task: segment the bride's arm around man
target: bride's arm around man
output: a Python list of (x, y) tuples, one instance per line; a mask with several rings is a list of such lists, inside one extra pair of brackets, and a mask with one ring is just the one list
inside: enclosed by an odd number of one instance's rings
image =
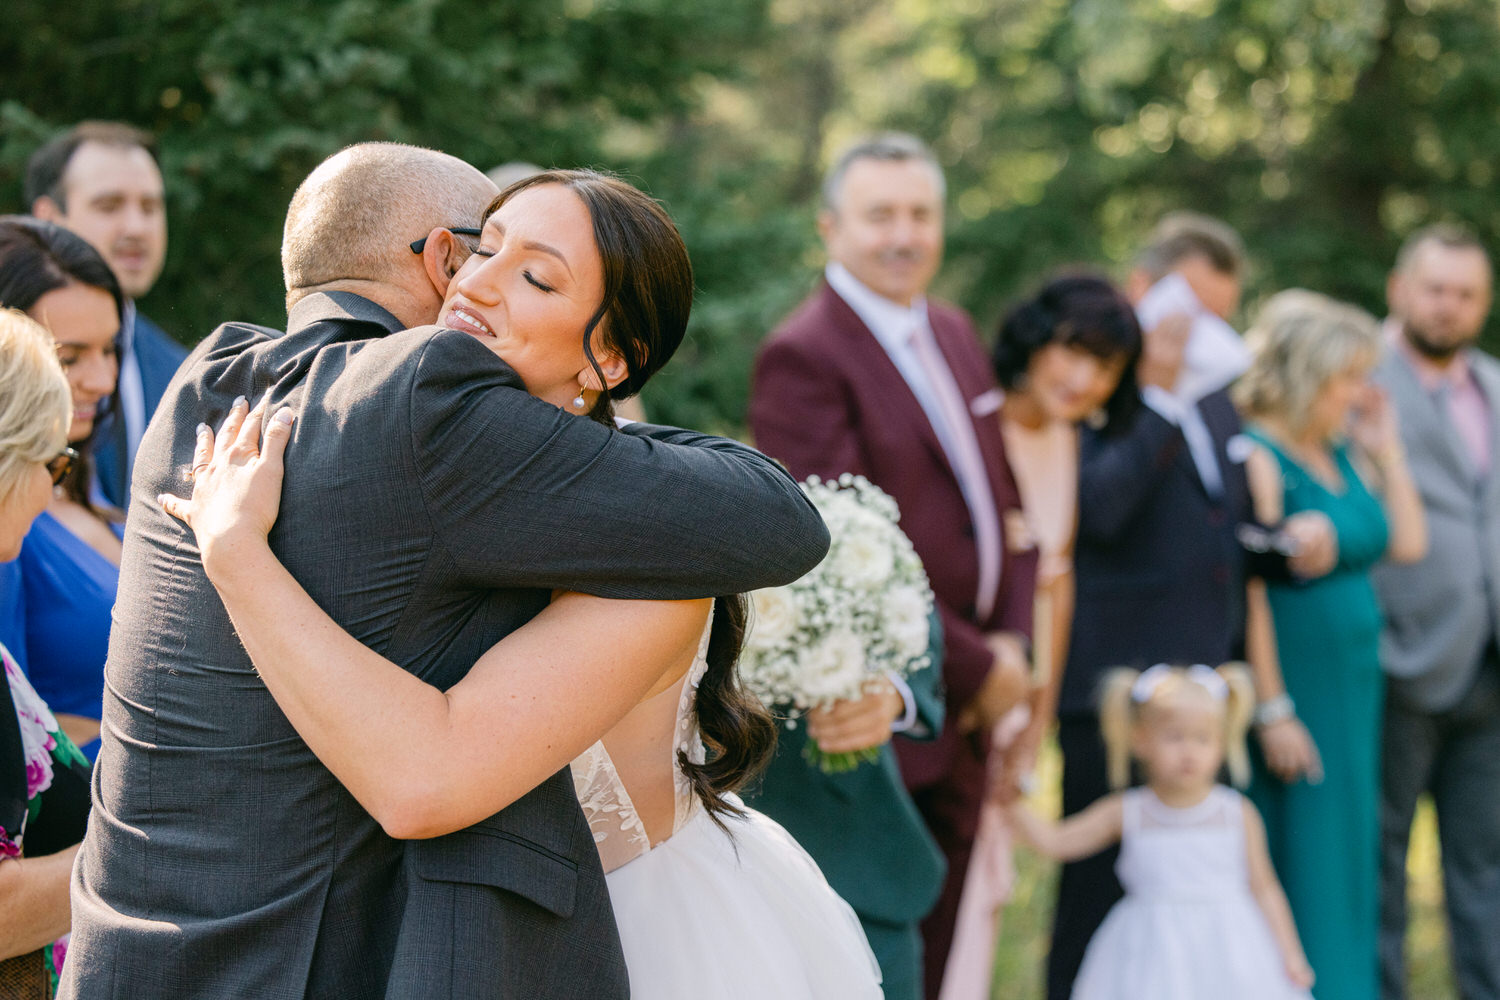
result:
[[(293, 198), (282, 251), (291, 314), (286, 332), (230, 323), (202, 342), (173, 382), (143, 442), (137, 464), (109, 665), (93, 818), (74, 877), (75, 930), (63, 995), (136, 997), (539, 995), (589, 998), (625, 996), (625, 975), (599, 862), (566, 773), (551, 774), (492, 817), (404, 852), (301, 740), (250, 664), (188, 532), (155, 503), (157, 494), (180, 492), (193, 463), (196, 422), (221, 419), (238, 396), (289, 406), (298, 416), (272, 549), (305, 592), (356, 640), (440, 690), (451, 688), (489, 647), (543, 610), (554, 588), (627, 598), (688, 599), (742, 591), (791, 580), (822, 558), (828, 537), (815, 512), (783, 471), (750, 448), (681, 431), (641, 426), (622, 433), (574, 414), (594, 408), (613, 380), (638, 377), (579, 346), (570, 397), (532, 396), (557, 373), (501, 361), (479, 330), (406, 329), (435, 321), (476, 241), (452, 230), (473, 229), (496, 192), (474, 169), (436, 152), (374, 143), (340, 153), (315, 170)], [(632, 329), (642, 283), (623, 281), (624, 250), (595, 214), (593, 265), (566, 256), (558, 238), (536, 240), (499, 301), (468, 300), (495, 336), (527, 334), (526, 310), (584, 303), (583, 319), (612, 337)], [(601, 622), (568, 647), (580, 661), (602, 669), (634, 641)], [(680, 340), (691, 295), (691, 273), (662, 276), (680, 290), (650, 303)], [(646, 345), (658, 368), (677, 343)]]

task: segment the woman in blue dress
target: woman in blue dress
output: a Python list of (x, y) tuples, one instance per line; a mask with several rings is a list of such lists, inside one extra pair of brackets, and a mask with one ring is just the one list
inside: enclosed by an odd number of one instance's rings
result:
[[(1316, 1000), (1367, 1000), (1380, 994), (1377, 972), (1379, 795), (1379, 746), (1384, 685), (1377, 647), (1382, 622), (1368, 571), (1378, 560), (1416, 561), (1426, 552), (1426, 532), (1421, 503), (1407, 467), (1393, 408), (1368, 378), (1382, 350), (1377, 325), (1366, 313), (1310, 292), (1292, 290), (1269, 299), (1247, 337), (1254, 361), (1235, 389), (1250, 425), (1246, 435), (1258, 446), (1248, 455), (1247, 472), (1258, 518), (1269, 525), (1302, 511), (1319, 511), (1330, 520), (1339, 548), (1334, 570), (1314, 580), (1273, 582), (1251, 589), (1251, 600), (1269, 601), (1276, 656), (1259, 656), (1257, 727), (1263, 730), (1301, 719), (1319, 752), (1322, 770), (1298, 777), (1276, 759), (1271, 742), (1250, 791), (1266, 822), (1269, 845), (1316, 977)], [(1270, 635), (1250, 635), (1249, 644), (1273, 642)]]
[(92, 471), (87, 455), (114, 398), (118, 370), (116, 346), (123, 306), (121, 289), (107, 264), (86, 241), (62, 228), (33, 218), (0, 217), (0, 305), (23, 311), (50, 331), (71, 391), (72, 407), (68, 441), (80, 456), (25, 539), (18, 563), (19, 588), (12, 582), (3, 600), (12, 602), (11, 613), (0, 618), (15, 618), (17, 604), (24, 634), (3, 636), (41, 697), (50, 705), (63, 729), (92, 762), (97, 750), (110, 619), (118, 584), (123, 516), (91, 495)]

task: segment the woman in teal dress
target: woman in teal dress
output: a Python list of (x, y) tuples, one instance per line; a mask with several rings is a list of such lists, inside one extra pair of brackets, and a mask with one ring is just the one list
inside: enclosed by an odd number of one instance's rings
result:
[(1259, 761), (1251, 794), (1266, 820), (1271, 852), (1315, 973), (1316, 1000), (1369, 1000), (1379, 995), (1377, 962), (1379, 753), (1384, 682), (1377, 648), (1382, 621), (1368, 572), (1378, 560), (1416, 561), (1426, 550), (1422, 508), (1405, 462), (1393, 409), (1368, 379), (1382, 349), (1376, 321), (1361, 311), (1306, 291), (1289, 291), (1271, 298), (1246, 338), (1255, 359), (1235, 391), (1250, 422), (1249, 478), (1258, 516), (1268, 524), (1302, 511), (1320, 511), (1331, 521), (1340, 553), (1333, 571), (1315, 580), (1271, 582), (1252, 591), (1252, 600), (1268, 600), (1275, 635), (1250, 635), (1250, 645), (1274, 642), (1277, 655), (1258, 675), (1257, 725), (1264, 731), (1301, 719), (1317, 748), (1322, 764), (1298, 775), (1277, 764), (1273, 739), (1261, 739), (1267, 755)]

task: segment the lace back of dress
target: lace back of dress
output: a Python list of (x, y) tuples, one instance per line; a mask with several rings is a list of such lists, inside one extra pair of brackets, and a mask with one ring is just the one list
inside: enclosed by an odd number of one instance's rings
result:
[[(652, 846), (647, 830), (604, 742), (600, 739), (570, 764), (575, 793), (587, 819), (605, 871), (611, 871), (651, 850)], [(678, 765), (678, 753), (682, 751), (692, 763), (703, 763), (707, 754), (696, 722), (696, 692), (707, 669), (706, 656), (714, 618), (711, 613), (694, 659), (681, 681), (670, 760), (673, 785), (674, 812), (673, 833), (681, 829), (699, 807), (690, 782)]]
[(675, 813), (673, 832), (682, 828), (700, 806), (690, 781), (679, 765), (677, 755), (682, 752), (690, 763), (701, 764), (706, 761), (706, 751), (697, 722), (696, 699), (698, 689), (707, 670), (706, 658), (712, 632), (714, 617), (712, 611), (693, 662), (684, 678), (679, 698), (673, 748), (673, 769)]

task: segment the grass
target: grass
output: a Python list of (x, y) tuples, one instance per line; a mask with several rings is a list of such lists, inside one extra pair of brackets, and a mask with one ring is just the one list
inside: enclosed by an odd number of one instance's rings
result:
[[(1004, 911), (992, 982), (992, 1000), (1042, 1000), (1045, 995), (1044, 967), (1049, 945), (1050, 921), (1056, 885), (1056, 864), (1022, 847), (1016, 853), (1017, 878), (1012, 901)], [(1440, 863), (1435, 820), (1429, 801), (1420, 805), (1413, 832), (1409, 862), (1410, 921), (1407, 939), (1409, 995), (1413, 1000), (1457, 1000), (1448, 959), (1448, 939), (1443, 909)], [(1054, 816), (1059, 808), (1057, 796), (1060, 760), (1053, 746), (1044, 754), (1038, 770), (1038, 787), (1050, 790), (1036, 805)]]

